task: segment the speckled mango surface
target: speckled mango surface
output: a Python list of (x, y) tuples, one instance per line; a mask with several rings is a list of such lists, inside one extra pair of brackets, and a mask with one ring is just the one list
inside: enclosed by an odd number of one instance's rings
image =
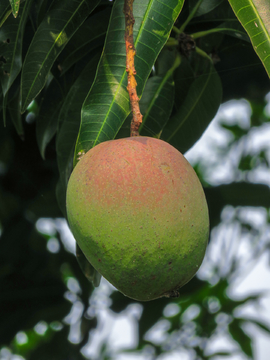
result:
[(70, 178), (67, 193), (67, 209), (69, 225), (77, 242), (91, 264), (112, 284), (121, 292), (131, 298), (142, 301), (152, 300), (164, 296), (171, 296), (194, 276), (203, 261), (209, 234), (209, 221), (207, 204), (201, 184), (194, 170), (182, 154), (166, 142), (154, 138), (144, 137), (132, 137), (104, 142), (93, 148), (84, 155), (75, 168)]

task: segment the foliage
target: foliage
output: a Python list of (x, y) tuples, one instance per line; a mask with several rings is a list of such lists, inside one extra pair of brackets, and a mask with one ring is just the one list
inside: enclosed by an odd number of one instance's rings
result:
[[(0, 0), (0, 94), (3, 128), (0, 134), (0, 316), (0, 346), (28, 359), (85, 359), (80, 351), (88, 341), (89, 332), (97, 327), (97, 313), (92, 303), (95, 292), (79, 267), (74, 254), (67, 251), (59, 221), (65, 214), (65, 195), (67, 183), (78, 154), (105, 140), (129, 136), (130, 112), (126, 83), (123, 0), (20, 0)], [(213, 119), (221, 103), (236, 98), (248, 99), (252, 110), (251, 121), (249, 128), (224, 123), (222, 128), (232, 136), (229, 145), (223, 149), (213, 149), (223, 162), (234, 152), (236, 158), (230, 183), (213, 186), (207, 176), (207, 167), (199, 163), (194, 167), (204, 185), (209, 207), (212, 233), (209, 248), (215, 243), (216, 233), (223, 227), (221, 219), (229, 205), (233, 211), (225, 227), (237, 227), (240, 234), (251, 234), (247, 245), (252, 247), (253, 255), (251, 261), (256, 261), (262, 253), (270, 248), (256, 228), (242, 217), (241, 209), (249, 207), (269, 209), (269, 187), (251, 179), (256, 168), (269, 167), (268, 147), (261, 147), (259, 154), (240, 150), (254, 128), (263, 128), (269, 119), (265, 112), (265, 96), (269, 89), (269, 69), (270, 49), (269, 24), (265, 17), (270, 8), (265, 0), (180, 0), (147, 0), (142, 3), (135, 0), (134, 4), (137, 83), (144, 120), (139, 134), (157, 137), (169, 142), (182, 152), (188, 151), (202, 135)], [(239, 345), (236, 351), (253, 358), (252, 338), (245, 331), (245, 324), (251, 322), (268, 332), (267, 325), (257, 320), (237, 316), (237, 309), (245, 303), (258, 301), (260, 294), (255, 294), (240, 300), (231, 299), (227, 292), (232, 280), (242, 266), (242, 261), (236, 252), (226, 258), (225, 266), (219, 258), (214, 264), (210, 258), (205, 259), (211, 270), (206, 277), (195, 278), (181, 290), (181, 299), (162, 299), (147, 303), (139, 304), (142, 311), (138, 326), (138, 345), (132, 350), (139, 354), (150, 354), (154, 359), (165, 352), (186, 350), (191, 358), (211, 359), (219, 353), (209, 352), (209, 347), (215, 336), (221, 333), (231, 336)], [(133, 301), (112, 290), (110, 310), (113, 314), (125, 313)], [(37, 225), (40, 218), (52, 218), (53, 233), (42, 232)], [(80, 337), (75, 341), (68, 341), (74, 325), (70, 315), (75, 308), (79, 311), (75, 324)], [(113, 358), (105, 338), (98, 355), (99, 359)], [(157, 326), (164, 330), (164, 339), (157, 344), (150, 336)], [(169, 305), (177, 310), (173, 315), (165, 315)], [(28, 340), (20, 343), (18, 334), (24, 334)], [(57, 252), (49, 251), (51, 244), (55, 244)], [(229, 350), (218, 355), (232, 355)]]
[(270, 25), (267, 17), (268, 5), (265, 0), (242, 0), (244, 1), (229, 0), (230, 3), (235, 13), (249, 35), (253, 45), (256, 52), (260, 58), (269, 76), (270, 76), (270, 50), (269, 46), (270, 42)]

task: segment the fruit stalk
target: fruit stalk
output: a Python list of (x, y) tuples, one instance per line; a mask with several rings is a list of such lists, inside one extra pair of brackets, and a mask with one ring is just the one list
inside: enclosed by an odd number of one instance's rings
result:
[(124, 4), (125, 24), (125, 35), (126, 57), (126, 68), (128, 80), (127, 90), (128, 90), (130, 101), (132, 113), (132, 117), (130, 131), (130, 136), (139, 136), (139, 128), (142, 121), (142, 115), (140, 111), (139, 102), (139, 98), (137, 94), (136, 88), (137, 84), (135, 77), (136, 73), (134, 62), (134, 58), (136, 53), (134, 45), (133, 34), (133, 26), (135, 22), (133, 15), (133, 4), (134, 0), (125, 0)]

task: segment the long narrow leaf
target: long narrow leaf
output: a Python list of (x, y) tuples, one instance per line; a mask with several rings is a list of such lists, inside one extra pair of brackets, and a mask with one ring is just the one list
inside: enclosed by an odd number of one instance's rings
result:
[[(2, 70), (0, 73), (0, 77), (3, 94), (3, 115), (4, 123), (6, 123), (6, 109), (8, 101), (8, 92), (21, 70), (22, 64), (22, 47), (24, 30), (30, 9), (33, 0), (28, 0), (21, 6), (19, 14), (17, 18), (11, 17), (8, 18), (4, 26), (2, 27), (0, 35), (0, 52), (2, 55), (2, 64), (3, 62)], [(23, 136), (22, 132), (22, 128), (21, 124), (19, 125), (20, 119), (17, 115), (17, 120), (19, 121), (15, 126), (18, 132), (19, 136)]]
[(173, 104), (174, 92), (174, 85), (173, 80), (172, 76), (165, 78), (166, 77), (156, 76), (150, 78), (146, 84), (140, 103), (141, 111), (143, 115), (143, 122), (140, 127), (140, 134), (144, 136), (151, 136), (158, 137), (163, 127), (166, 123), (170, 116)]
[(265, 323), (267, 322), (263, 322), (259, 319), (249, 318), (240, 318), (238, 317), (236, 318), (244, 323), (247, 322), (253, 324), (257, 326), (262, 330), (268, 333), (270, 333), (270, 328), (269, 324)]
[(228, 21), (224, 23), (223, 23), (216, 28), (217, 29), (222, 28), (224, 29), (222, 32), (228, 35), (233, 36), (237, 38), (245, 41), (250, 42), (250, 40), (247, 34), (239, 22), (233, 21)]
[[(248, 182), (239, 182), (213, 187), (205, 188), (206, 197), (209, 207), (209, 212), (211, 220), (211, 226), (217, 225), (220, 220), (220, 215), (223, 208), (228, 204), (236, 207), (239, 206), (244, 206), (263, 207), (270, 208), (270, 191), (267, 185), (247, 183)], [(216, 202), (217, 197), (220, 201)], [(228, 309), (229, 312), (231, 309)]]
[(270, 21), (269, 17), (270, 9), (270, 4), (269, 0), (228, 0), (231, 6), (239, 20), (247, 32), (251, 40), (253, 47), (263, 64), (270, 78)]
[(194, 81), (195, 79), (195, 75), (194, 70), (191, 65), (189, 61), (184, 57), (182, 57), (181, 61), (181, 65), (178, 67), (174, 73), (175, 91), (174, 106), (177, 111), (179, 111), (189, 92), (190, 87)]
[(57, 130), (58, 120), (58, 114), (60, 110), (63, 100), (63, 96), (61, 87), (57, 79), (53, 78), (49, 84), (45, 89), (44, 94), (44, 98), (42, 102), (40, 107), (39, 112), (36, 123), (36, 138), (40, 153), (43, 159), (45, 159), (45, 154), (46, 148), (49, 143), (55, 134)]
[(192, 84), (189, 89), (188, 94), (180, 108), (174, 116), (168, 122), (161, 135), (161, 139), (165, 140), (184, 153), (198, 140), (214, 117), (220, 105), (222, 96), (222, 89), (219, 77), (213, 66), (209, 63), (208, 67), (204, 74), (200, 75)]
[(3, 97), (2, 90), (0, 86), (0, 111), (2, 111), (2, 104), (3, 100), (2, 102)]
[(162, 130), (166, 124), (170, 116), (172, 109), (173, 105), (174, 91), (174, 86), (173, 75), (174, 71), (180, 64), (180, 56), (177, 56), (174, 65), (167, 72), (164, 76), (154, 76), (150, 78), (146, 84), (141, 100), (140, 104), (143, 117), (143, 121), (141, 125), (139, 130), (141, 135), (145, 135), (159, 137)]
[(101, 11), (94, 15), (88, 18), (74, 35), (71, 40), (67, 45), (64, 50), (60, 55), (58, 59), (60, 63), (61, 71), (61, 75), (65, 73), (72, 65), (80, 60), (84, 56), (92, 51), (96, 48), (102, 46), (106, 33), (110, 17), (111, 8), (106, 8), (105, 10)]
[[(8, 105), (9, 114), (11, 118), (13, 124), (18, 134), (23, 141), (24, 139), (24, 132), (22, 120), (20, 110), (20, 87), (18, 86), (16, 86), (16, 92), (14, 96), (10, 101)], [(14, 85), (16, 85), (17, 81), (16, 81)]]
[[(195, 17), (203, 15), (211, 11), (215, 8), (222, 3), (223, 0), (204, 0), (200, 5), (198, 9), (195, 14)], [(190, 9), (191, 9), (196, 6), (196, 5), (198, 2), (198, 0), (190, 0), (189, 3), (189, 5)]]
[(0, 74), (1, 83), (4, 96), (6, 95), (9, 89), (18, 75), (21, 70), (22, 64), (22, 39), (25, 25), (30, 8), (33, 0), (27, 0), (21, 7), (20, 12), (17, 18), (9, 17), (5, 24), (2, 28), (0, 34), (0, 51), (3, 63), (2, 67), (2, 71)]
[[(76, 147), (76, 154), (83, 151), (85, 152), (94, 146), (103, 141), (109, 140), (114, 138), (130, 111), (129, 98), (126, 88), (127, 84), (127, 80), (125, 59), (126, 59), (124, 38), (125, 32), (125, 24), (123, 10), (124, 0), (116, 0), (113, 9), (107, 35), (105, 47), (94, 84), (83, 106), (81, 127)], [(135, 20), (134, 31), (134, 41), (136, 50), (135, 65), (137, 73), (136, 79), (138, 84), (137, 89), (138, 95), (141, 96), (146, 81), (151, 71), (153, 65), (158, 55), (168, 38), (172, 27), (183, 6), (183, 0), (149, 0), (142, 2), (134, 2), (134, 7), (133, 12)]]
[(16, 18), (18, 14), (20, 5), (20, 0), (9, 0), (10, 2), (10, 3), (12, 10), (13, 16)]
[(91, 0), (90, 2), (86, 0), (72, 0), (66, 1), (58, 0), (53, 5), (49, 12), (44, 19), (38, 29), (34, 37), (27, 53), (22, 72), (22, 112), (24, 112), (31, 101), (35, 98), (45, 85), (48, 74), (56, 58), (64, 48), (70, 39), (91, 12), (101, 0)]
[(0, 5), (0, 29), (5, 22), (9, 16), (12, 12), (12, 8), (11, 10), (9, 2), (8, 0), (1, 0)]
[(239, 319), (234, 319), (234, 321), (229, 324), (228, 328), (230, 333), (232, 337), (239, 345), (242, 350), (249, 358), (253, 358), (253, 354), (252, 343), (250, 336), (249, 336), (243, 331), (241, 327), (242, 323)]
[(56, 144), (57, 158), (58, 165), (60, 176), (59, 193), (61, 193), (62, 200), (58, 199), (63, 212), (65, 212), (65, 196), (67, 183), (72, 169), (73, 156), (76, 140), (80, 125), (80, 110), (84, 100), (94, 79), (100, 55), (101, 54), (96, 54), (89, 62), (70, 89), (66, 97), (59, 114), (59, 123), (61, 126), (58, 132)]

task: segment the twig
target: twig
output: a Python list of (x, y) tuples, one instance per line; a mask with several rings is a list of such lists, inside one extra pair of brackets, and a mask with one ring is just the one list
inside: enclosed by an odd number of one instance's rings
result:
[(136, 72), (134, 64), (134, 58), (136, 53), (134, 45), (133, 34), (133, 26), (135, 21), (133, 15), (133, 4), (134, 0), (125, 0), (124, 6), (125, 22), (125, 34), (126, 56), (126, 68), (128, 80), (127, 90), (128, 90), (133, 117), (132, 118), (130, 132), (130, 136), (139, 136), (139, 128), (142, 121), (142, 115), (140, 111), (139, 104), (139, 98), (136, 89), (137, 83), (135, 78)]
[[(192, 9), (188, 17), (184, 23), (182, 25), (178, 31), (179, 34), (183, 32), (184, 32), (184, 31), (186, 27), (195, 15), (201, 4), (203, 0), (199, 0), (197, 3)], [(175, 32), (175, 29), (174, 30)]]

